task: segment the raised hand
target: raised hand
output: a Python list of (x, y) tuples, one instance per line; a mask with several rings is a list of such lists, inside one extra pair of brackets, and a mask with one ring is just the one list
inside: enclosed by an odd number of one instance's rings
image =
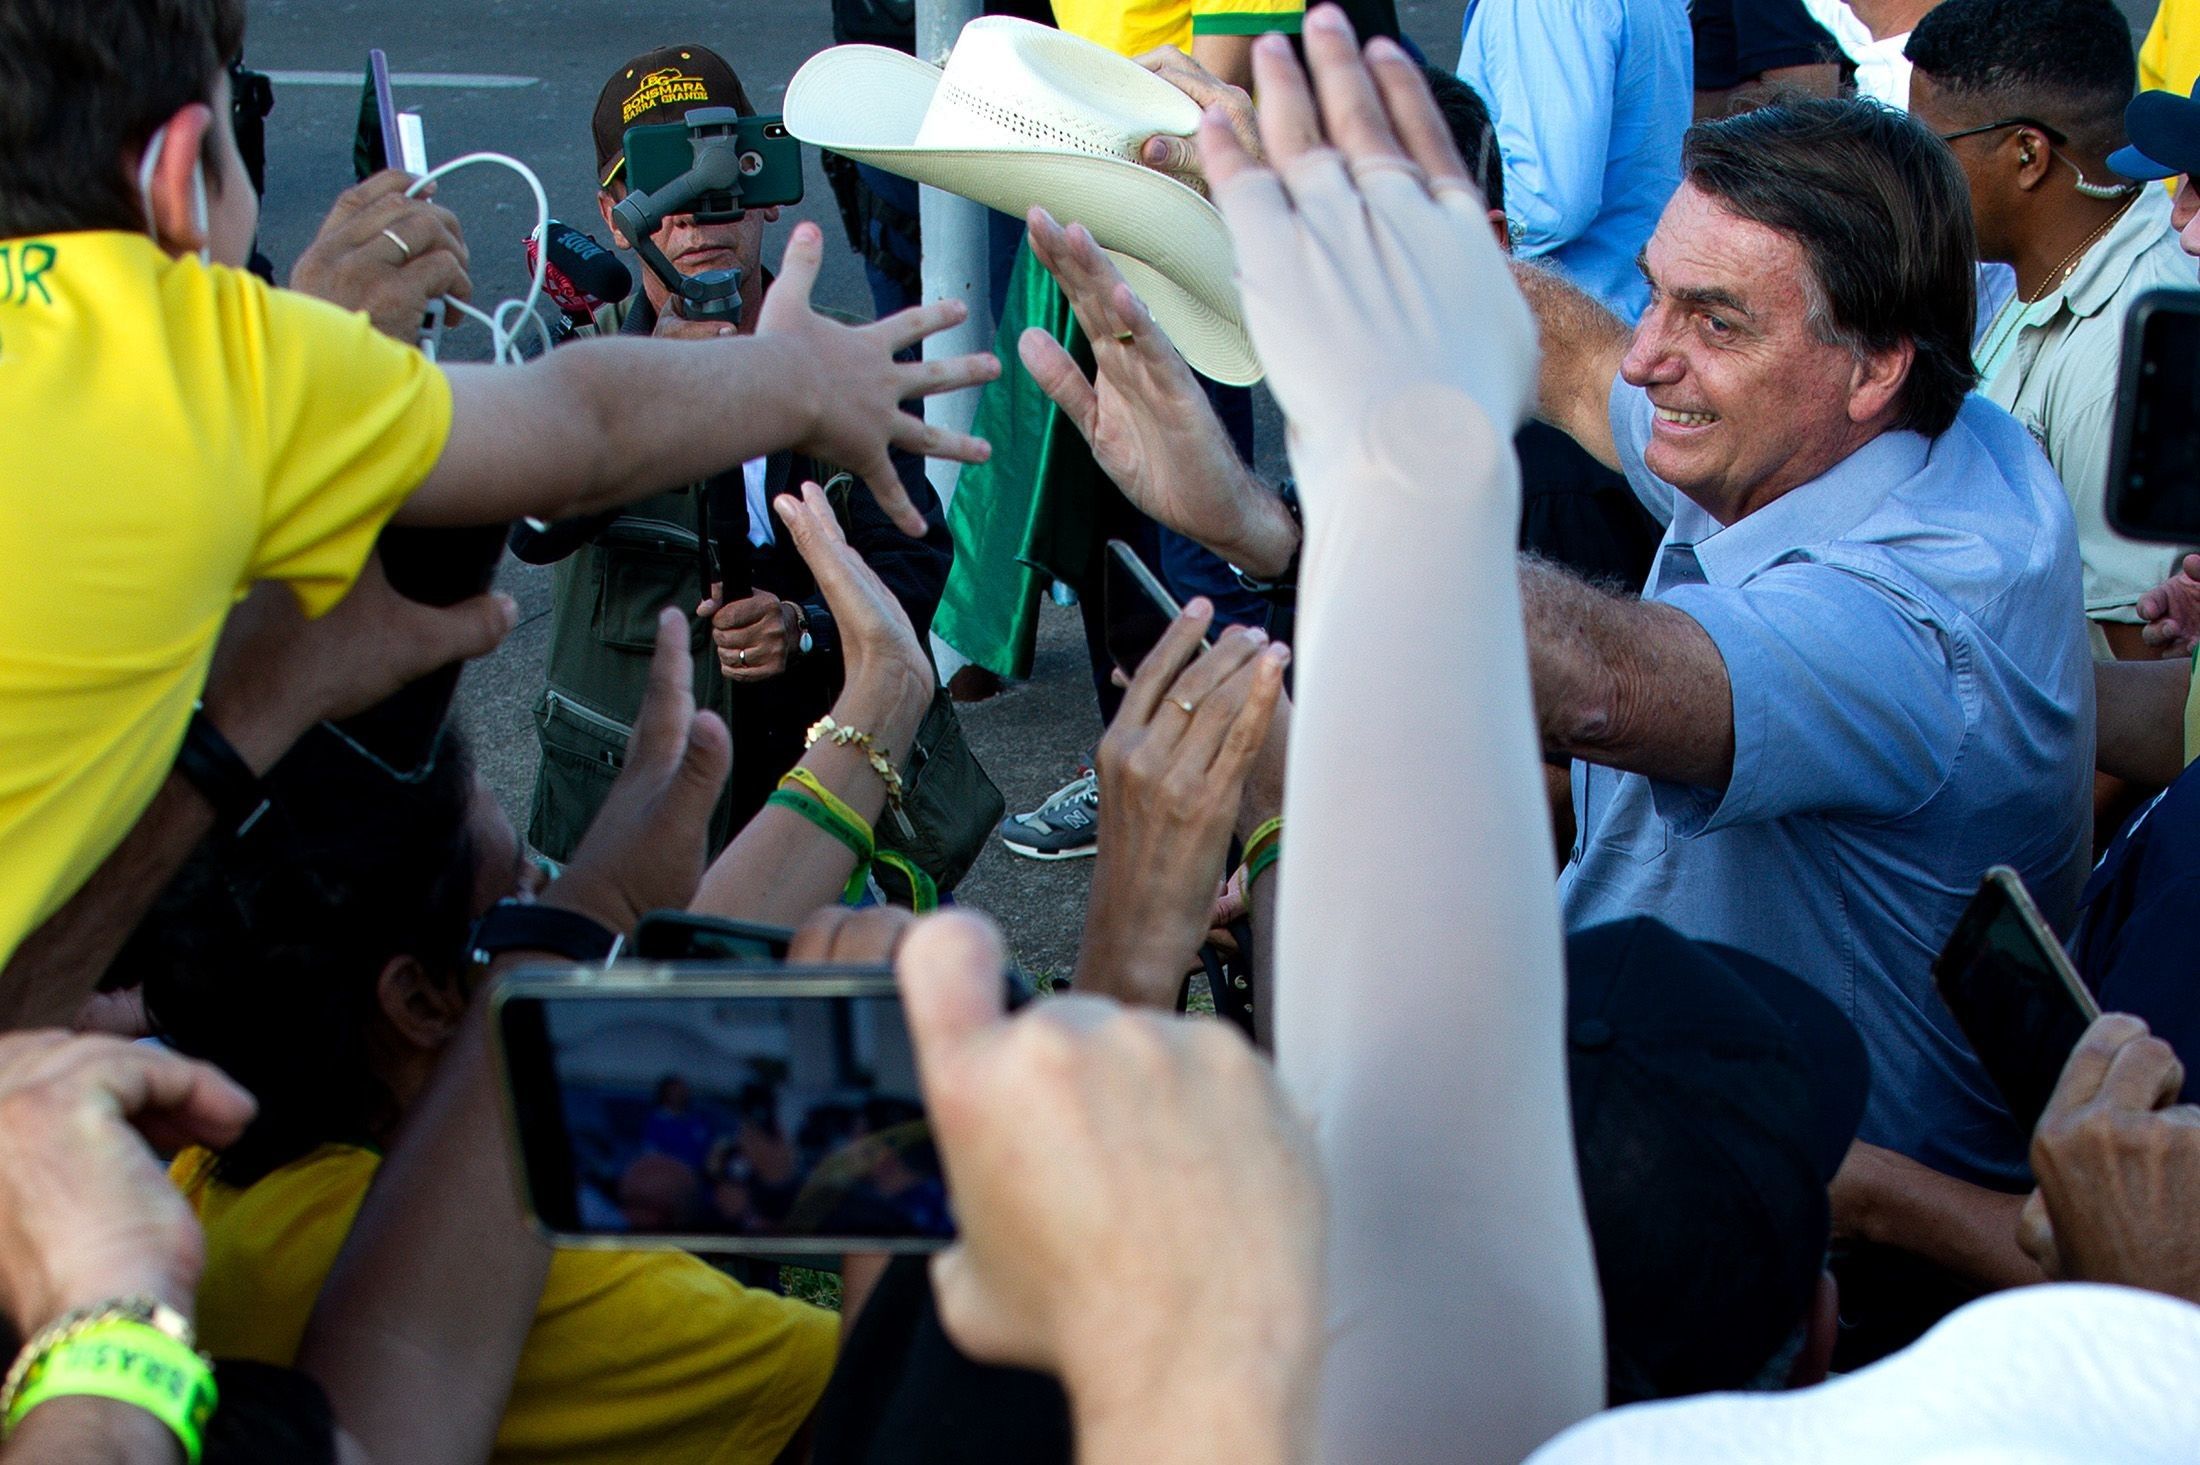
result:
[(1212, 922), (1219, 885), (1248, 770), (1265, 743), (1281, 691), (1290, 649), (1257, 631), (1233, 630), (1203, 654), (1198, 654), (1213, 608), (1198, 598), (1171, 627), (1139, 668), (1097, 752), (1100, 845), (1075, 980), (1077, 989), (1147, 1006), (1170, 1008)]
[(213, 1067), (164, 1050), (111, 1038), (42, 1031), (0, 1036), (0, 1308), (25, 1338), (70, 1310), (134, 1294), (150, 1295), (190, 1317), (205, 1255), (197, 1220), (153, 1151), (195, 1144), (218, 1150), (235, 1141), (255, 1113), (252, 1097)]
[(406, 196), (414, 177), (395, 169), (378, 173), (340, 194), (315, 238), (291, 269), (290, 288), (368, 315), (378, 331), (410, 346), (418, 335), (423, 315), (431, 304), (447, 296), (470, 301), (469, 252), (456, 216), (432, 202), (436, 185), (428, 184), (417, 197)]
[(936, 680), (928, 652), (917, 636), (907, 614), (875, 572), (848, 543), (824, 490), (815, 482), (805, 482), (800, 497), (781, 495), (773, 505), (817, 584), (838, 629), (847, 686), (872, 685), (914, 701), (919, 717), (932, 695)]
[(1373, 41), (1363, 61), (1343, 12), (1324, 4), (1308, 14), (1304, 31), (1312, 88), (1282, 37), (1265, 35), (1253, 47), (1264, 161), (1252, 157), (1217, 109), (1207, 111), (1199, 133), (1206, 174), (1235, 240), (1246, 321), (1292, 432), (1292, 452), (1305, 480), (1307, 458), (1352, 460), (1370, 432), (1409, 431), (1420, 416), (1443, 408), (1438, 395), (1463, 394), (1477, 401), (1500, 434), (1510, 435), (1532, 403), (1536, 382), (1535, 329), (1490, 231), (1483, 202), (1415, 63), (1393, 41)]
[(831, 320), (811, 308), (811, 293), (822, 262), (822, 235), (815, 223), (798, 224), (787, 244), (780, 271), (761, 309), (756, 334), (794, 346), (791, 356), (810, 377), (811, 422), (796, 449), (862, 477), (890, 518), (913, 538), (928, 532), (890, 460), (890, 448), (962, 462), (984, 462), (990, 451), (984, 440), (929, 425), (902, 407), (910, 400), (982, 384), (997, 377), (1000, 363), (988, 352), (932, 361), (902, 362), (895, 354), (963, 321), (968, 312), (958, 300), (910, 308), (869, 326), (851, 327)]
[(1278, 498), (1247, 470), (1191, 370), (1158, 329), (1147, 309), (1082, 224), (1065, 229), (1040, 207), (1029, 214), (1029, 241), (1038, 260), (1054, 275), (1093, 349), (1097, 372), (1089, 380), (1062, 345), (1043, 329), (1026, 330), (1018, 342), (1021, 361), (1091, 446), (1096, 461), (1140, 511), (1255, 574), (1277, 575), (1290, 562), (1298, 531)]
[(2126, 1014), (2108, 1014), (2093, 1024), (2074, 1051), (2034, 1135), (2030, 1156), (2039, 1187), (2027, 1201), (2019, 1226), (2019, 1243), (2051, 1277), (2141, 1287), (2200, 1303), (2200, 1235), (2191, 1223), (2200, 1210), (2200, 1106), (2177, 1103), (2185, 1069), (2168, 1045), (2150, 1036), (2144, 1022)]
[[(1304, 1457), (1316, 1396), (1324, 1203), (1307, 1136), (1264, 1061), (1226, 1024), (1141, 1012), (1085, 995), (1043, 999), (1013, 1018), (1003, 1015), (1003, 946), (983, 918), (951, 912), (921, 919), (902, 942), (897, 965), (921, 1080), (958, 1218), (959, 1240), (932, 1262), (941, 1323), (960, 1347), (979, 1359), (1056, 1371), (1073, 1401), (1082, 1455), (1090, 1458), (1280, 1460)], [(1216, 1217), (1230, 1217), (1230, 1245), (1211, 1246)], [(1167, 1450), (1155, 1436), (1181, 1424)], [(1224, 1438), (1192, 1439), (1204, 1426)]]

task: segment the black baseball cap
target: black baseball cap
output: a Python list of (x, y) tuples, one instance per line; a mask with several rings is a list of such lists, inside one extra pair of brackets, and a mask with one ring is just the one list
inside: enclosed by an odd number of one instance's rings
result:
[(707, 48), (696, 45), (659, 47), (635, 57), (612, 74), (599, 95), (592, 122), (599, 185), (608, 188), (624, 168), (624, 135), (629, 128), (683, 120), (690, 109), (707, 106), (731, 107), (745, 117), (756, 112), (735, 72), (725, 60)]
[(2138, 181), (2151, 181), (2191, 174), (2200, 175), (2200, 82), (2189, 97), (2162, 89), (2142, 92), (2127, 105), (2124, 124), (2131, 144), (2113, 153), (2107, 159), (2108, 166), (2119, 175)]
[(1868, 1087), (1868, 1060), (1854, 1025), (1827, 997), (1773, 964), (1736, 949), (1691, 940), (1657, 921), (1639, 918), (1578, 931), (1567, 943), (1569, 1080), (1577, 1156), (1605, 1305), (1609, 1384), (1612, 1404), (1740, 1387), (1758, 1376), (1796, 1331), (1814, 1301), (1830, 1238), (1829, 1184), (1856, 1135)]

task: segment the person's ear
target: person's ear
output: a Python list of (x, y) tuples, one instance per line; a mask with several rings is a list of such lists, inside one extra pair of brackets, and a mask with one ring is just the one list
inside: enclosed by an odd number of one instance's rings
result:
[(599, 189), (597, 200), (600, 214), (613, 242), (616, 247), (631, 251), (632, 246), (618, 226), (613, 211), (616, 201), (608, 191)]
[(463, 983), (438, 984), (415, 957), (401, 954), (387, 961), (377, 981), (377, 1004), (392, 1030), (413, 1048), (423, 1051), (437, 1051), (449, 1041), (463, 1017), (467, 1006)]
[(1492, 208), (1487, 211), (1487, 217), (1501, 251), (1507, 254), (1512, 253), (1512, 243), (1507, 215), (1503, 209)]
[(195, 254), (208, 247), (207, 190), (214, 186), (202, 166), (205, 146), (214, 117), (209, 105), (196, 101), (178, 110), (148, 142), (146, 154), (150, 154), (154, 137), (159, 140), (158, 156), (141, 156), (132, 167), (143, 186), (140, 191), (149, 210), (148, 229), (165, 250), (176, 255)]
[(2052, 167), (2052, 145), (2043, 137), (2028, 128), (2019, 127), (2012, 130), (2012, 144), (2016, 150), (2018, 170), (2014, 179), (2018, 188), (2025, 191), (2031, 191), (2043, 185)]
[(1853, 422), (1861, 424), (1876, 418), (1895, 404), (1914, 362), (1916, 344), (1906, 337), (1896, 345), (1883, 350), (1861, 353), (1854, 360), (1847, 412)]
[(773, 224), (779, 221), (782, 211), (779, 205), (767, 206), (760, 211), (763, 215), (766, 225)]

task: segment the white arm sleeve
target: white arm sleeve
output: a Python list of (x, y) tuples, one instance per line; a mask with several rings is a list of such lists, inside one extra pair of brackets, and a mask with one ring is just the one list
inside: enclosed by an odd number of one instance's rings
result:
[[(1542, 786), (1515, 558), (1518, 469), (1507, 435), (1466, 395), (1433, 386), (1397, 397), (1371, 415), (1357, 464), (1300, 481), (1306, 514), (1278, 937), (1278, 1060), (1286, 1085), (1312, 1118), (1332, 1198), (1331, 1331), (1324, 1383), (1320, 1458), (1326, 1462), (1514, 1462), (1604, 1403), (1600, 1300), (1574, 1162), (1563, 1051), (1564, 968), (1550, 823)], [(1481, 400), (1524, 400), (1524, 388), (1497, 387)]]

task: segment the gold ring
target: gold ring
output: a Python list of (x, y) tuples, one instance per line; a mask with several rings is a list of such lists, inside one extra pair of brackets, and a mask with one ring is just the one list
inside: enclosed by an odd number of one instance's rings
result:
[(1196, 709), (1195, 704), (1188, 699), (1178, 697), (1169, 699), (1187, 715), (1193, 715)]
[(401, 263), (409, 262), (414, 255), (414, 251), (401, 236), (397, 235), (393, 228), (385, 228), (380, 232), (400, 249), (403, 257)]
[(1136, 338), (1133, 331), (1125, 330), (1114, 333), (1115, 338), (1118, 342), (1125, 343), (1130, 343)]

